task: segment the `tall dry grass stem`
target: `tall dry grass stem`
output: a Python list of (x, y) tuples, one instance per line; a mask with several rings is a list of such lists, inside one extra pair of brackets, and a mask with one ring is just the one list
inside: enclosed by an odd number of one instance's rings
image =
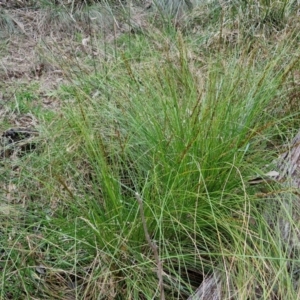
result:
[(158, 247), (155, 242), (151, 240), (148, 230), (145, 217), (143, 205), (143, 201), (139, 193), (135, 192), (135, 196), (138, 202), (139, 206), (140, 213), (143, 226), (144, 234), (150, 248), (153, 252), (157, 266), (157, 276), (159, 281), (158, 286), (159, 284), (160, 294), (160, 298), (161, 300), (165, 300), (165, 297), (163, 285), (163, 278), (162, 273), (163, 275), (163, 269), (162, 262), (159, 257), (158, 248)]

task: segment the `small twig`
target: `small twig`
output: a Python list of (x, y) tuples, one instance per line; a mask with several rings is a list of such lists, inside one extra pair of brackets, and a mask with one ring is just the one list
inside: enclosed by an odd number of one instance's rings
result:
[(164, 290), (163, 285), (163, 278), (162, 274), (163, 272), (162, 265), (162, 261), (159, 259), (158, 248), (155, 242), (151, 240), (148, 230), (145, 218), (143, 206), (143, 201), (140, 195), (136, 191), (135, 196), (139, 205), (142, 222), (145, 235), (145, 236), (150, 248), (152, 249), (157, 265), (157, 276), (159, 281), (160, 297), (161, 300), (165, 300)]
[(61, 184), (68, 193), (72, 199), (75, 199), (75, 197), (73, 193), (69, 188), (64, 180), (59, 176), (58, 175), (57, 179), (60, 184)]

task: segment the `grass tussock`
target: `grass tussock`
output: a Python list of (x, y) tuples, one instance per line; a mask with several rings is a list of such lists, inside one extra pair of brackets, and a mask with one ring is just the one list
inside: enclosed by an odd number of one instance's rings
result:
[[(219, 279), (223, 299), (297, 299), (300, 293), (299, 286), (297, 247), (288, 248), (283, 240), (279, 221), (275, 224), (269, 220), (278, 216), (274, 203), (280, 203), (283, 186), (264, 183), (262, 187), (250, 186), (248, 180), (265, 172), (276, 156), (283, 142), (289, 140), (299, 129), (298, 97), (299, 91), (298, 73), (299, 61), (297, 46), (299, 25), (296, 21), (295, 3), (284, 1), (263, 1), (233, 2), (203, 1), (187, 15), (158, 13), (154, 5), (147, 14), (139, 8), (118, 7), (115, 14), (111, 5), (109, 18), (93, 5), (89, 8), (103, 17), (95, 21), (81, 18), (86, 8), (76, 8), (78, 14), (61, 15), (62, 21), (51, 23), (56, 29), (74, 19), (77, 25), (59, 42), (58, 31), (41, 39), (36, 48), (46, 66), (44, 72), (59, 74), (59, 82), (42, 91), (43, 84), (33, 84), (24, 92), (24, 85), (10, 82), (11, 76), (3, 77), (16, 88), (14, 105), (8, 102), (2, 112), (7, 124), (18, 125), (20, 118), (33, 114), (39, 121), (26, 121), (40, 130), (35, 149), (1, 158), (0, 255), (0, 299), (187, 299), (204, 280), (213, 273)], [(289, 220), (291, 237), (297, 236), (298, 222), (287, 208), (280, 211)], [(49, 110), (42, 97), (59, 102), (59, 106)], [(43, 82), (43, 73), (34, 76), (36, 81)], [(63, 6), (51, 9), (50, 13), (57, 14)], [(285, 190), (286, 197), (294, 197), (293, 191)]]

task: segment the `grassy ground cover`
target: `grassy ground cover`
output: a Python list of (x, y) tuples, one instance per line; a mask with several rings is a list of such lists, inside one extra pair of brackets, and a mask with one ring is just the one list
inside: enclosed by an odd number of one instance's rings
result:
[[(299, 24), (296, 1), (200, 1), (184, 14), (175, 6), (169, 11), (159, 1), (147, 9), (135, 3), (131, 8), (117, 1), (109, 3), (92, 3), (88, 6), (78, 2), (54, 4), (50, 1), (31, 2), (35, 10), (20, 11), (15, 7), (1, 10), (2, 39), (0, 49), (3, 56), (1, 74), (1, 131), (17, 127), (35, 128), (40, 134), (34, 138), (34, 150), (1, 156), (0, 241), (0, 299), (187, 299), (207, 275), (220, 273), (224, 294), (222, 299), (296, 299), (300, 296), (299, 279), (299, 257), (295, 249), (292, 254), (281, 239), (281, 229), (272, 227), (268, 221), (275, 213), (270, 208), (281, 199), (282, 186), (266, 183), (259, 187), (249, 185), (248, 180), (266, 172), (286, 142), (299, 130)], [(299, 225), (287, 211), (292, 231), (298, 232)]]

